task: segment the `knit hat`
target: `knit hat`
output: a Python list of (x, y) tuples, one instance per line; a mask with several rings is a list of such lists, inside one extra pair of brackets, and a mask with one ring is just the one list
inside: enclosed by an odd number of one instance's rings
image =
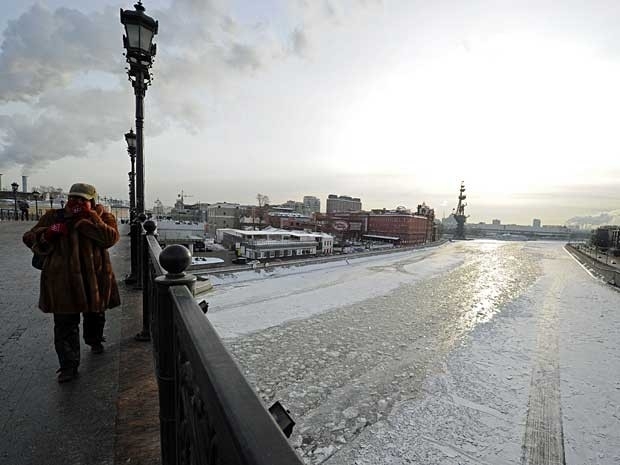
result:
[(91, 200), (95, 198), (97, 194), (94, 186), (89, 184), (81, 183), (77, 183), (72, 185), (69, 192), (68, 196), (76, 196), (84, 198), (88, 200)]

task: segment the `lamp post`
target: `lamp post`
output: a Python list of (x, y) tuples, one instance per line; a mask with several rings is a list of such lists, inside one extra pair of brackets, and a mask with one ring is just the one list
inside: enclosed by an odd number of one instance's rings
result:
[(135, 112), (136, 120), (136, 200), (137, 214), (144, 213), (144, 169), (143, 146), (143, 102), (146, 90), (152, 81), (150, 71), (156, 51), (156, 45), (151, 42), (158, 31), (158, 22), (144, 13), (145, 9), (140, 1), (134, 5), (135, 11), (120, 9), (121, 22), (125, 27), (125, 34), (123, 38), (126, 60), (129, 65), (128, 75), (133, 87), (136, 100), (136, 108)]
[(18, 218), (17, 199), (17, 193), (19, 185), (18, 183), (14, 182), (11, 185), (14, 198), (14, 219), (17, 220)]
[[(150, 71), (156, 51), (156, 46), (153, 42), (153, 37), (158, 33), (158, 22), (144, 13), (145, 9), (140, 0), (134, 5), (135, 11), (120, 9), (120, 20), (126, 29), (123, 38), (123, 45), (126, 51), (125, 56), (128, 64), (127, 73), (135, 93), (135, 117), (136, 121), (135, 148), (136, 163), (135, 170), (135, 206), (134, 219), (139, 218), (144, 215), (145, 208), (144, 189), (144, 172), (143, 127), (144, 112), (143, 103), (147, 87), (151, 84), (151, 77)], [(141, 225), (136, 225), (136, 250), (137, 258), (135, 271), (136, 287), (142, 289), (143, 248), (141, 242), (141, 233), (142, 229)], [(138, 336), (145, 340), (150, 339), (150, 334), (143, 334)]]
[(131, 128), (125, 135), (125, 139), (127, 144), (127, 150), (130, 158), (131, 166), (131, 170), (128, 174), (129, 178), (130, 219), (130, 274), (125, 278), (125, 282), (129, 284), (135, 284), (137, 280), (138, 252), (139, 236), (140, 230), (139, 225), (135, 223), (136, 215), (135, 170), (136, 148), (136, 135)]
[(39, 199), (41, 194), (36, 190), (35, 189), (32, 193), (33, 196), (35, 200), (35, 204), (36, 220), (38, 221), (40, 218), (39, 219), (38, 200)]
[(130, 203), (130, 221), (133, 222), (135, 215), (136, 202), (135, 191), (135, 174), (136, 146), (136, 135), (133, 131), (133, 129), (129, 129), (131, 130), (125, 134), (125, 138), (127, 145), (127, 150), (130, 158), (131, 166), (131, 170), (129, 174), (130, 187), (129, 191)]
[(125, 220), (131, 222), (134, 215), (133, 210), (135, 207), (135, 196), (134, 183), (133, 185), (134, 179), (134, 174), (130, 171), (128, 174), (129, 183), (128, 181), (128, 189), (130, 201), (129, 208), (129, 217), (125, 217)]

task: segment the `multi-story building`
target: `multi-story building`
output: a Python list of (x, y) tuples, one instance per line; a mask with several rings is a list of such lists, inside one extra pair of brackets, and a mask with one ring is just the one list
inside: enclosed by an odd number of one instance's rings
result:
[(403, 245), (411, 245), (420, 244), (437, 240), (438, 233), (433, 210), (424, 204), (420, 204), (415, 214), (403, 207), (392, 210), (380, 209), (369, 212), (350, 212), (323, 214), (314, 214), (316, 230), (332, 234), (341, 246), (348, 242), (359, 242), (367, 240), (381, 240)]
[[(280, 205), (279, 207), (288, 209), (292, 211), (301, 214), (305, 213), (304, 212), (304, 204), (301, 202), (290, 200), (288, 200), (288, 201)], [(270, 207), (270, 209), (272, 208), (274, 207)]]
[(365, 212), (344, 212), (340, 213), (332, 213), (328, 214), (318, 213), (314, 213), (314, 222), (317, 230), (328, 233), (335, 237), (338, 243), (342, 243), (348, 241), (361, 241), (365, 233), (366, 235), (368, 228), (368, 214)]
[(264, 223), (274, 228), (293, 230), (300, 230), (313, 229), (313, 225), (312, 218), (308, 216), (292, 211), (281, 208), (271, 209), (265, 216)]
[(329, 234), (298, 231), (290, 231), (279, 229), (269, 228), (259, 231), (247, 231), (235, 229), (223, 229), (217, 230), (217, 241), (226, 247), (236, 250), (239, 255), (252, 259), (268, 259), (307, 256), (325, 255), (333, 253), (333, 239)]
[(157, 198), (152, 209), (153, 214), (157, 217), (159, 217), (163, 216), (170, 211), (170, 207), (165, 207), (158, 197)]
[(176, 220), (160, 219), (157, 224), (157, 239), (160, 245), (164, 247), (171, 244), (180, 244), (185, 246), (192, 252), (200, 250), (204, 250), (205, 224), (196, 222), (186, 221), (181, 222)]
[(208, 229), (211, 234), (215, 234), (218, 229), (233, 228), (240, 228), (241, 205), (234, 203), (228, 203), (224, 202), (210, 205), (207, 208), (207, 217)]
[(312, 196), (303, 196), (303, 213), (307, 215), (311, 215), (311, 214), (320, 212), (320, 199), (316, 197)]
[(421, 214), (412, 214), (409, 210), (403, 209), (389, 210), (373, 210), (368, 216), (368, 232), (367, 236), (372, 236), (396, 239), (402, 245), (408, 245), (423, 244), (432, 240), (432, 235), (434, 220)]
[(186, 204), (181, 200), (177, 200), (174, 207), (170, 209), (167, 213), (163, 215), (165, 218), (180, 221), (189, 221), (202, 223), (206, 222), (207, 210), (210, 205), (206, 203)]
[(609, 225), (605, 226), (601, 226), (596, 229), (592, 231), (591, 242), (594, 245), (603, 249), (608, 249), (610, 248), (615, 249), (619, 248), (620, 231), (620, 227), (615, 225)]
[(439, 239), (439, 233), (435, 219), (435, 215), (434, 210), (428, 206), (424, 202), (418, 205), (416, 214), (419, 216), (423, 216), (427, 218), (426, 227), (426, 238), (425, 242), (433, 242)]
[(347, 196), (339, 196), (334, 194), (330, 194), (327, 199), (326, 204), (326, 210), (327, 214), (333, 213), (346, 212), (356, 212), (362, 210), (362, 204), (360, 198), (355, 198)]
[(620, 227), (617, 227), (611, 231), (611, 243), (610, 247), (615, 250), (614, 251), (614, 255), (616, 255), (620, 254)]
[(541, 220), (539, 219), (533, 219), (533, 224), (531, 225), (535, 228), (541, 228)]

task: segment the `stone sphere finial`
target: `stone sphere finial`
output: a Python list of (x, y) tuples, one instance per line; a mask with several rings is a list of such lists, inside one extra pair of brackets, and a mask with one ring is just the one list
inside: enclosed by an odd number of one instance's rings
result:
[(162, 267), (168, 272), (166, 276), (169, 277), (179, 277), (184, 275), (184, 271), (188, 268), (191, 263), (192, 256), (190, 250), (183, 246), (178, 244), (172, 244), (163, 249), (159, 256), (159, 260)]
[(154, 233), (157, 228), (157, 223), (151, 219), (147, 220), (143, 223), (143, 226), (147, 234), (150, 235), (154, 234)]

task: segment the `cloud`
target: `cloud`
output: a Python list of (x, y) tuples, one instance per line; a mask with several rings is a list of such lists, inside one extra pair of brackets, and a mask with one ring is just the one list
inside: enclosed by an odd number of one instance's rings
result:
[(0, 102), (15, 101), (29, 101), (48, 89), (67, 85), (71, 80), (72, 76), (86, 69), (96, 69), (110, 72), (114, 71), (118, 62), (118, 28), (113, 20), (112, 9), (107, 9), (100, 13), (95, 13), (88, 16), (78, 11), (62, 8), (51, 11), (35, 3), (33, 7), (17, 19), (9, 22), (4, 32), (0, 58)]
[(260, 67), (261, 62), (255, 49), (245, 44), (235, 43), (230, 50), (230, 55), (225, 62), (236, 68), (243, 70), (247, 69), (254, 70)]
[(304, 31), (298, 28), (296, 28), (291, 35), (292, 46), (294, 53), (300, 56), (304, 56), (304, 55), (308, 48), (308, 40)]
[[(130, 101), (125, 93), (120, 91), (107, 91), (96, 89), (88, 89), (74, 92), (51, 91), (41, 96), (39, 102), (43, 110), (36, 116), (24, 114), (7, 116), (0, 116), (0, 125), (7, 134), (1, 150), (1, 159), (12, 161), (16, 164), (32, 167), (44, 162), (55, 160), (68, 156), (81, 157), (88, 156), (90, 150), (96, 149), (97, 145), (119, 140), (127, 129), (127, 116), (130, 112)], [(84, 103), (89, 102), (86, 109)]]
[[(86, 14), (73, 9), (61, 8), (52, 11), (40, 5), (35, 5), (17, 19), (9, 22), (4, 32), (0, 58), (0, 104), (1, 124), (0, 135), (0, 159), (9, 165), (16, 164), (30, 169), (67, 156), (85, 156), (85, 144), (104, 144), (120, 140), (133, 119), (132, 92), (125, 76), (121, 42), (122, 29), (117, 9), (109, 7), (100, 12)], [(153, 70), (158, 87), (155, 96), (147, 100), (153, 111), (149, 117), (150, 134), (154, 135), (173, 124), (195, 132), (205, 123), (204, 98), (209, 92), (210, 84), (225, 82), (237, 75), (255, 71), (265, 65), (269, 58), (275, 56), (273, 40), (256, 41), (263, 32), (241, 27), (228, 15), (219, 11), (214, 2), (178, 0), (167, 9), (151, 13), (162, 25), (157, 41), (163, 42)], [(14, 115), (8, 109), (13, 102), (24, 102), (26, 110)], [(252, 42), (266, 44), (261, 48)]]
[[(133, 92), (123, 71), (125, 66), (121, 41), (122, 31), (117, 8), (107, 7), (97, 12), (85, 13), (69, 8), (50, 9), (36, 4), (18, 18), (9, 22), (3, 34), (0, 61), (0, 158), (5, 165), (20, 165), (27, 171), (43, 167), (49, 162), (69, 156), (87, 156), (110, 143), (121, 140), (133, 121)], [(146, 11), (159, 21), (158, 50), (153, 69), (154, 79), (153, 89), (147, 92), (146, 109), (148, 134), (153, 137), (173, 125), (196, 135), (209, 121), (212, 101), (239, 90), (238, 82), (294, 55), (303, 56), (310, 45), (309, 29), (317, 31), (317, 26), (338, 16), (345, 17), (344, 9), (337, 13), (328, 0), (315, 8), (314, 2), (302, 2), (288, 19), (292, 31), (287, 35), (270, 23), (242, 24), (231, 15), (229, 2), (215, 0), (174, 0), (169, 8)], [(20, 112), (14, 111), (16, 101), (20, 106)], [(353, 0), (350, 7), (358, 4)]]
[(620, 211), (616, 210), (611, 212), (604, 212), (597, 215), (587, 216), (578, 216), (572, 217), (566, 220), (566, 224), (570, 226), (599, 226), (604, 225), (617, 224), (620, 219)]

